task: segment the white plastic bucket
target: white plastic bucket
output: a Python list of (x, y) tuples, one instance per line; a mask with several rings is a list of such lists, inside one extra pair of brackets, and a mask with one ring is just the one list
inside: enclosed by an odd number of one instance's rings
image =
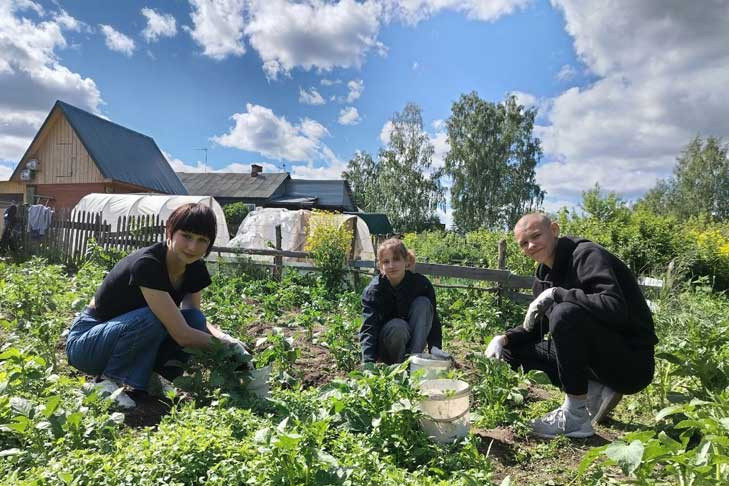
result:
[(262, 368), (251, 370), (251, 380), (248, 384), (247, 389), (260, 398), (266, 398), (270, 396), (270, 388), (269, 381), (272, 368), (270, 364)]
[(416, 371), (423, 369), (422, 375), (419, 375), (420, 379), (427, 380), (442, 378), (452, 366), (452, 361), (436, 358), (428, 353), (412, 354), (410, 360), (410, 372), (412, 377)]
[(435, 441), (441, 443), (448, 443), (466, 436), (470, 427), (470, 386), (466, 381), (447, 379), (423, 380), (419, 385), (420, 391), (427, 397), (419, 403), (419, 408), (424, 415), (420, 420), (421, 428)]

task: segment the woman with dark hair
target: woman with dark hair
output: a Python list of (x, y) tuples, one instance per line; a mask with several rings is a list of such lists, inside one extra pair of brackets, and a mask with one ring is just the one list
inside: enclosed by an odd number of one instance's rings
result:
[[(66, 349), (69, 364), (86, 373), (97, 376), (97, 386), (105, 391), (112, 392), (122, 385), (138, 390), (148, 391), (160, 388), (159, 374), (172, 381), (182, 370), (169, 361), (184, 362), (189, 356), (182, 348), (204, 348), (210, 346), (213, 337), (227, 343), (242, 354), (248, 354), (243, 345), (207, 321), (200, 309), (201, 291), (211, 283), (203, 258), (209, 254), (216, 236), (216, 219), (212, 210), (203, 204), (184, 204), (172, 213), (166, 223), (166, 241), (135, 251), (118, 262), (104, 279), (87, 308), (77, 316), (68, 335)], [(134, 401), (123, 393), (116, 400), (123, 407), (135, 407)]]

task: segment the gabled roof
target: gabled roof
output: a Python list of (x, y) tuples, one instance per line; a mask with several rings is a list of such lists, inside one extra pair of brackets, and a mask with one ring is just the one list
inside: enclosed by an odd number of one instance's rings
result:
[(288, 173), (258, 173), (254, 178), (248, 173), (189, 173), (180, 172), (176, 174), (191, 194), (208, 195), (223, 198), (235, 198), (268, 199), (274, 194), (289, 177)]
[(285, 194), (281, 197), (289, 198), (298, 197), (317, 197), (316, 205), (319, 207), (337, 209), (348, 211), (356, 211), (350, 187), (347, 181), (343, 180), (318, 180), (296, 179), (289, 179), (286, 184)]
[(61, 101), (57, 101), (53, 108), (61, 110), (104, 177), (110, 179), (147, 188), (164, 193), (186, 195), (187, 191), (152, 138), (94, 115)]
[[(184, 186), (177, 177), (166, 159), (152, 138), (99, 117), (61, 101), (57, 101), (23, 156), (22, 160), (27, 157), (31, 149), (48, 124), (54, 112), (61, 111), (103, 176), (105, 178), (134, 185), (164, 193), (182, 195), (188, 194)], [(21, 168), (19, 163), (12, 174), (11, 180)]]

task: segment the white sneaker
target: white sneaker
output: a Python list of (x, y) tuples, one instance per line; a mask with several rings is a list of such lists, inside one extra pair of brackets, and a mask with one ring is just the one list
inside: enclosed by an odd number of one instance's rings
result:
[(532, 433), (538, 437), (547, 438), (554, 438), (561, 435), (573, 438), (583, 438), (592, 436), (594, 433), (589, 415), (585, 409), (576, 412), (560, 407), (542, 418), (532, 422)]
[(102, 381), (94, 384), (94, 388), (98, 391), (101, 396), (107, 396), (119, 407), (125, 409), (130, 409), (136, 407), (136, 403), (124, 391), (124, 387), (109, 379), (105, 379)]
[(608, 386), (592, 381), (588, 381), (588, 393), (586, 407), (592, 419), (592, 423), (595, 424), (603, 422), (609, 414), (622, 399), (623, 395)]
[(147, 393), (152, 396), (160, 398), (168, 398), (169, 394), (177, 395), (177, 391), (175, 387), (170, 384), (169, 381), (164, 378), (154, 371), (150, 376), (147, 386)]

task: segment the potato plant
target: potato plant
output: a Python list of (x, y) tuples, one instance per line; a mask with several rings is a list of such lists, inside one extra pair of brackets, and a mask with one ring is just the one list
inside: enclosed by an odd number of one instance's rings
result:
[[(611, 440), (534, 442), (523, 434), (529, 420), (553, 407), (560, 393), (539, 374), (514, 372), (504, 364), (482, 358), (490, 336), (520, 322), (523, 307), (505, 301), (500, 304), (491, 293), (438, 288), (438, 308), (444, 323), (444, 348), (453, 352), (460, 366), (451, 375), (471, 383), (472, 434), (454, 444), (438, 445), (427, 438), (419, 425), (418, 395), (407, 372), (407, 366), (361, 366), (357, 333), (361, 322), (358, 292), (346, 290), (333, 293), (315, 276), (288, 272), (280, 283), (226, 269), (217, 274), (202, 297), (205, 316), (254, 348), (258, 364), (274, 364), (271, 399), (254, 399), (245, 389), (248, 378), (243, 362), (222, 344), (209, 352), (194, 352), (177, 384), (179, 393), (155, 427), (124, 426), (125, 417), (87, 383), (88, 378), (66, 365), (62, 333), (93, 293), (108, 267), (91, 261), (72, 274), (38, 259), (18, 264), (0, 263), (0, 485), (108, 484), (113, 485), (179, 484), (344, 485), (459, 485), (548, 483), (599, 484), (720, 484), (729, 483), (729, 397), (726, 390), (729, 383), (729, 304), (725, 295), (712, 292), (710, 285), (688, 285), (661, 298), (655, 324), (660, 340), (654, 384), (621, 402), (606, 429)], [(506, 431), (512, 437), (498, 443), (493, 431)]]

